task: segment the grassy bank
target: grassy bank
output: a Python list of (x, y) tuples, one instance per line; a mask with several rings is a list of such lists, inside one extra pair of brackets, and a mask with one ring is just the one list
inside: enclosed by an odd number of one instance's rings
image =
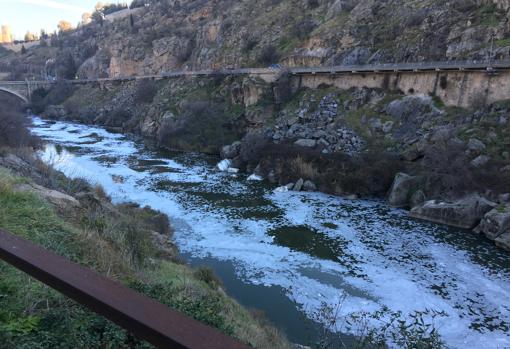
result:
[[(81, 195), (80, 206), (70, 211), (64, 207), (57, 207), (30, 190), (22, 189), (32, 184), (30, 179), (18, 176), (5, 169), (0, 169), (0, 227), (80, 264), (87, 266), (194, 318), (219, 329), (223, 332), (255, 347), (266, 348), (284, 348), (288, 345), (276, 330), (254, 319), (252, 315), (227, 296), (221, 288), (220, 283), (208, 269), (193, 270), (179, 262), (175, 250), (168, 246), (158, 246), (157, 241), (170, 238), (167, 222), (158, 212), (132, 205), (113, 206), (97, 189)], [(145, 348), (151, 346), (138, 340), (117, 326), (91, 312), (12, 267), (2, 262), (0, 268), (0, 340), (3, 348)]]

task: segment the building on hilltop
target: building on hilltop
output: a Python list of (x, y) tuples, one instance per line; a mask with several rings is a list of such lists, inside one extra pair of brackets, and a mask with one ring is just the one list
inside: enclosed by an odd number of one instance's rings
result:
[(2, 25), (1, 28), (0, 39), (0, 43), (12, 43), (13, 41), (12, 29), (11, 26), (7, 25)]

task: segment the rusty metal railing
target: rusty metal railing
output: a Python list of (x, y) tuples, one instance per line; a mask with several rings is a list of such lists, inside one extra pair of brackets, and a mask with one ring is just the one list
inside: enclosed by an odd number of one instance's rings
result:
[(90, 309), (114, 322), (140, 338), (145, 340), (159, 348), (185, 348), (196, 349), (200, 348), (215, 349), (247, 349), (248, 347), (221, 333), (217, 330), (196, 321), (118, 283), (106, 278), (91, 270), (81, 266), (18, 237), (4, 231), (0, 230), (0, 258), (10, 264)]

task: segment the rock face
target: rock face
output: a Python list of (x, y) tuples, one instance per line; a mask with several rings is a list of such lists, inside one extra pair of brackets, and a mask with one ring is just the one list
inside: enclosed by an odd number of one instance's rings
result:
[(475, 194), (453, 202), (446, 202), (434, 200), (426, 202), (414, 208), (410, 211), (409, 215), (414, 218), (422, 219), (466, 229), (472, 229), (478, 224), (485, 214), (494, 208), (496, 204), (491, 202), (480, 196)]
[(492, 240), (495, 240), (502, 235), (510, 232), (510, 204), (503, 204), (498, 206), (486, 214), (483, 218), (480, 224), (475, 231), (482, 233), (488, 238)]
[(409, 201), (412, 195), (411, 191), (413, 187), (417, 182), (417, 178), (403, 173), (398, 173), (395, 178), (388, 197), (388, 201), (391, 206), (396, 207), (405, 207), (409, 206)]
[(293, 188), (294, 191), (301, 191), (303, 188), (304, 181), (301, 177), (301, 179), (299, 179), (296, 183)]

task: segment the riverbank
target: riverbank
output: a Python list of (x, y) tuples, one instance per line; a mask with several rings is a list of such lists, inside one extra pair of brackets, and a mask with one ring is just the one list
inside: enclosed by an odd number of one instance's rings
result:
[[(128, 286), (256, 348), (291, 348), (282, 334), (260, 317), (256, 317), (226, 295), (220, 282), (209, 268), (192, 269), (182, 262), (176, 247), (171, 241), (173, 230), (166, 215), (152, 209), (129, 203), (113, 204), (100, 186), (94, 186), (81, 179), (71, 179), (37, 158), (31, 147), (11, 147), (4, 143), (0, 149), (0, 227)], [(34, 347), (51, 348), (85, 347), (89, 348), (110, 347), (148, 348), (148, 344), (137, 339), (119, 327), (30, 278), (10, 265), (0, 263), (0, 280), (0, 339), (4, 348)], [(2, 110), (0, 118), (5, 121), (6, 112)], [(23, 118), (19, 113), (15, 118)]]
[[(313, 326), (315, 321), (332, 330), (331, 337), (349, 344), (359, 328), (346, 329), (344, 320), (360, 314), (377, 333), (391, 312), (400, 312), (402, 320), (412, 323), (415, 316), (422, 316), (426, 324), (431, 324), (449, 347), (458, 348), (486, 346), (496, 348), (507, 342), (506, 325), (510, 320), (505, 306), (510, 275), (507, 255), (485, 239), (463, 230), (409, 219), (404, 211), (391, 208), (380, 200), (351, 200), (315, 192), (274, 192), (275, 185), (264, 181), (248, 181), (246, 174), (215, 171), (218, 156), (184, 152), (167, 152), (138, 137), (108, 132), (104, 128), (71, 122), (34, 119), (33, 131), (48, 141), (41, 157), (73, 177), (83, 177), (94, 183), (100, 183), (114, 202), (133, 201), (143, 206), (147, 205), (168, 215), (174, 223), (174, 240), (186, 261), (194, 265), (208, 265), (221, 277), (228, 293), (244, 305), (264, 311), (270, 321), (280, 326), (293, 342), (314, 345), (323, 339), (324, 328)], [(335, 326), (327, 309), (338, 309)], [(386, 315), (382, 322), (373, 318), (381, 311)], [(434, 311), (446, 315), (433, 319)]]
[(409, 209), (412, 217), (465, 228), (484, 235), (503, 248), (510, 249), (510, 207), (510, 154), (508, 150), (510, 136), (509, 107), (507, 102), (470, 110), (445, 107), (439, 99), (421, 95), (411, 96), (375, 89), (340, 90), (329, 86), (293, 91), (285, 82), (285, 77), (274, 83), (267, 83), (256, 79), (227, 77), (132, 82), (109, 86), (92, 86), (74, 87), (58, 85), (48, 92), (36, 93), (33, 105), (36, 111), (43, 111), (46, 117), (59, 120), (78, 120), (83, 123), (102, 125), (121, 132), (132, 132), (154, 140), (163, 148), (219, 154), (229, 161), (229, 166), (265, 179), (277, 186), (301, 190), (315, 190), (344, 197), (385, 198), (392, 206)]

